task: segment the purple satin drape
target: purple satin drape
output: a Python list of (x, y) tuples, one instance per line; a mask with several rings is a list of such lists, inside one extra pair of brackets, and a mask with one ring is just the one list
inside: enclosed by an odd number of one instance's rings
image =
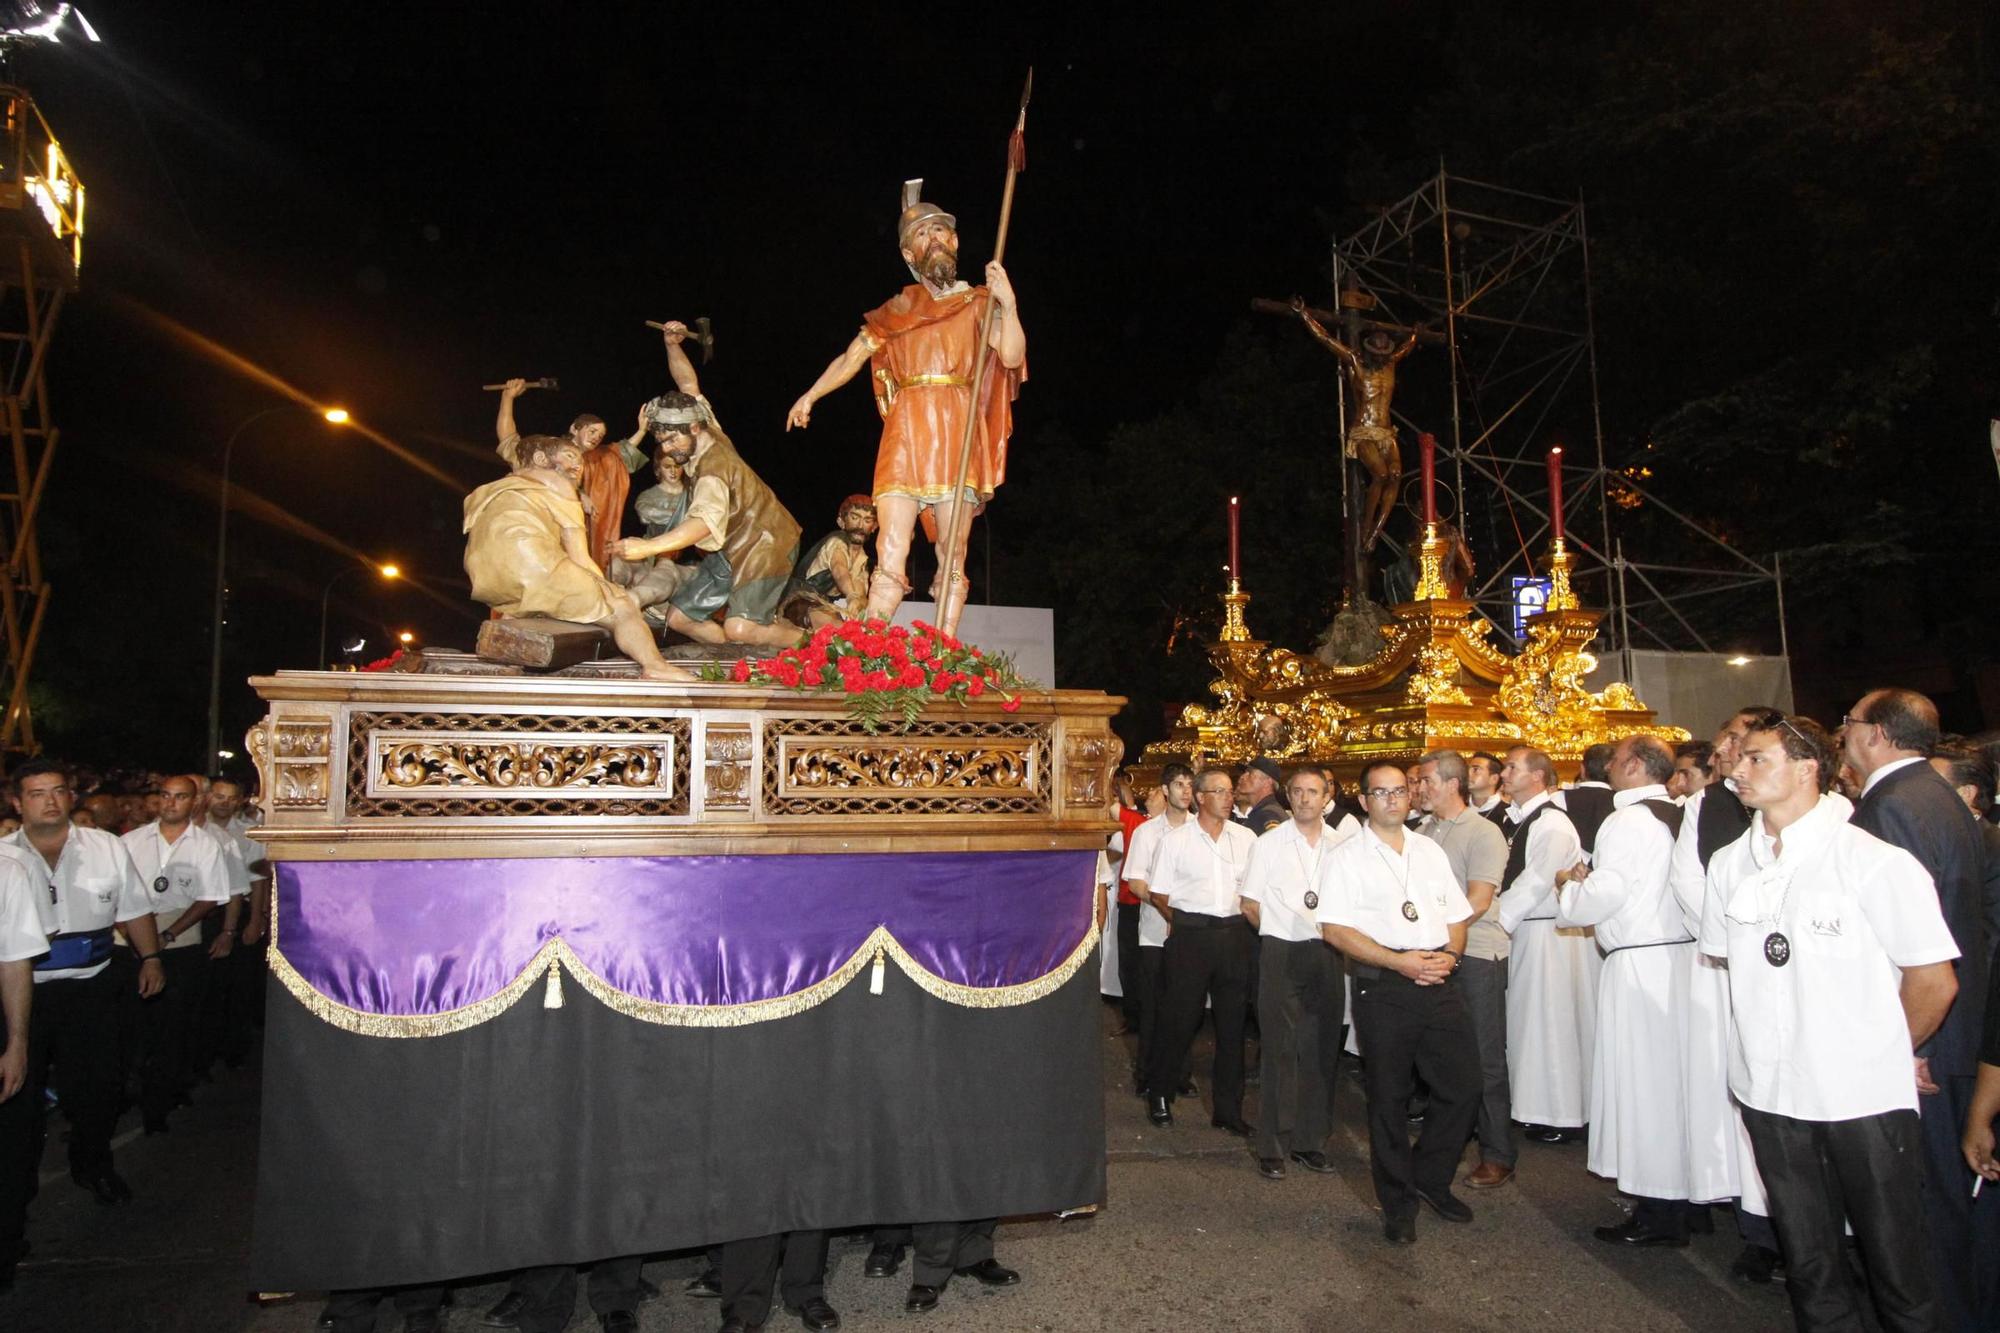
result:
[(277, 868), (278, 942), (286, 961), (321, 995), (353, 1010), (382, 1015), (435, 1015), (489, 998), (518, 978), (545, 942), (559, 936), (589, 970), (616, 990), (640, 1000), (675, 1006), (734, 1005), (789, 996), (828, 978), (882, 925), (922, 967), (953, 984), (986, 989), (1031, 982), (1055, 970), (1086, 936), (1092, 919), (1095, 851), (404, 861), (283, 863)]

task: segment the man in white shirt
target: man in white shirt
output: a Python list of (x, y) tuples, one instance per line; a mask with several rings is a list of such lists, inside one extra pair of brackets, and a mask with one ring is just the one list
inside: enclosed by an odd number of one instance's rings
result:
[(1360, 831), (1351, 814), (1331, 829), (1323, 818), (1330, 791), (1324, 771), (1306, 766), (1292, 772), (1286, 786), (1292, 817), (1261, 835), (1253, 849), (1241, 898), (1246, 917), (1258, 928), (1260, 954), (1257, 1004), (1263, 1113), (1257, 1154), (1260, 1173), (1271, 1180), (1285, 1177), (1287, 1156), (1315, 1173), (1334, 1170), (1321, 1148), (1331, 1131), (1335, 1076), (1344, 1039), (1341, 955), (1325, 943), (1316, 920), (1320, 864), (1331, 849)]
[(1682, 812), (1665, 793), (1674, 765), (1671, 749), (1655, 737), (1631, 736), (1619, 741), (1609, 766), (1614, 807), (1598, 830), (1592, 858), (1558, 874), (1560, 921), (1594, 927), (1606, 957), (1600, 988), (1597, 1044), (1592, 1074), (1588, 1170), (1616, 1180), (1621, 1190), (1638, 1198), (1633, 1215), (1626, 1224), (1596, 1228), (1598, 1240), (1628, 1246), (1686, 1246), (1688, 1238), (1690, 1181), (1685, 1082), (1690, 954), (1696, 947), (1669, 887), (1670, 862)]
[(1860, 1328), (1861, 1308), (1843, 1253), (1843, 1216), (1861, 1250), (1877, 1315), (1886, 1330), (1937, 1329), (1944, 1324), (1926, 1259), (1922, 1150), (1914, 1050), (1929, 1039), (1952, 1004), (1958, 985), (1950, 960), (1960, 954), (1923, 867), (1914, 857), (1845, 821), (1841, 807), (1827, 797), (1837, 763), (1831, 740), (1810, 719), (1778, 717), (1776, 728), (1751, 731), (1734, 775), (1739, 795), (1756, 813), (1750, 832), (1711, 860), (1700, 935), (1702, 952), (1726, 960), (1736, 1033), (1730, 1071), (1787, 1260), (1788, 1293), (1800, 1328)]
[[(1479, 1062), (1471, 1021), (1452, 977), (1463, 955), (1472, 908), (1459, 888), (1445, 853), (1435, 842), (1405, 829), (1411, 797), (1404, 769), (1393, 762), (1374, 762), (1360, 775), (1368, 824), (1324, 859), (1317, 919), (1328, 942), (1344, 953), (1354, 984), (1354, 1015), (1363, 1051), (1373, 1179), (1384, 1217), (1384, 1235), (1393, 1244), (1414, 1244), (1417, 1205), (1426, 1204), (1448, 1221), (1469, 1222), (1473, 1213), (1449, 1188), (1476, 1114), (1480, 1088)], [(1409, 1136), (1407, 1106), (1419, 1071), (1430, 1088), (1429, 1110), (1413, 1151)]]
[(1501, 775), (1504, 764), (1500, 757), (1488, 752), (1480, 751), (1464, 757), (1467, 768), (1466, 800), (1473, 810), (1506, 831), (1506, 812), (1508, 803), (1503, 791)]
[[(1161, 780), (1166, 808), (1133, 831), (1121, 868), (1128, 890), (1140, 900), (1134, 981), (1137, 998), (1136, 1050), (1134, 1058), (1134, 1075), (1137, 1092), (1145, 1094), (1150, 1073), (1151, 1046), (1157, 1035), (1163, 953), (1169, 931), (1167, 921), (1151, 898), (1148, 886), (1161, 837), (1188, 821), (1193, 800), (1193, 773), (1187, 766), (1176, 763), (1165, 766)], [(1179, 1096), (1191, 1094), (1185, 1058), (1176, 1089)]]
[(181, 775), (163, 780), (160, 818), (122, 836), (141, 883), (147, 885), (153, 921), (161, 944), (165, 979), (164, 994), (143, 1009), (140, 1021), (140, 1103), (146, 1133), (166, 1133), (168, 1112), (193, 1083), (194, 1040), (207, 982), (208, 955), (201, 938), (200, 923), (210, 912), (231, 901), (232, 875), (220, 841), (192, 820), (198, 790), (192, 777)]
[(1554, 800), (1558, 774), (1545, 752), (1518, 745), (1506, 753), (1502, 783), (1509, 800), (1508, 859), (1499, 900), (1497, 923), (1509, 936), (1507, 1007), (1509, 1083), (1513, 1116), (1524, 1125), (1523, 1136), (1545, 1144), (1577, 1139), (1587, 1121), (1602, 957), (1591, 931), (1556, 923), (1555, 876), (1581, 856), (1581, 842), (1566, 812)]
[(119, 974), (109, 969), (114, 925), (124, 928), (139, 957), (137, 993), (149, 998), (162, 988), (160, 946), (144, 889), (121, 842), (114, 835), (70, 823), (73, 795), (67, 770), (52, 761), (34, 758), (19, 766), (12, 776), (13, 799), (24, 826), (0, 841), (0, 851), (28, 869), (49, 950), (35, 962), (26, 1080), (24, 1091), (0, 1107), (0, 1149), (0, 1254), (18, 1254), (28, 1200), (35, 1188), (41, 1151), (44, 1092), (51, 1070), (69, 1125), (68, 1157), (73, 1181), (106, 1205), (130, 1198), (132, 1192), (114, 1168), (110, 1143), (117, 1116)]
[(1476, 914), (1467, 931), (1465, 955), (1457, 971), (1457, 983), (1471, 1019), (1480, 1058), (1482, 1087), (1475, 1124), (1482, 1162), (1466, 1179), (1468, 1188), (1487, 1189), (1504, 1185), (1512, 1178), (1518, 1157), (1512, 1131), (1507, 1051), (1506, 984), (1510, 939), (1497, 922), (1497, 898), (1510, 850), (1500, 829), (1473, 809), (1465, 799), (1470, 763), (1453, 750), (1428, 753), (1420, 765), (1421, 790), (1433, 817), (1422, 831), (1446, 852), (1454, 877)]
[[(0, 856), (0, 1019), (5, 1021), (0, 1033), (0, 1119), (0, 1156), (13, 1161), (9, 1137), (33, 1133), (32, 1109), (22, 1103), (27, 1079), (33, 988), (33, 959), (48, 951), (49, 943), (36, 902), (37, 883), (31, 878), (25, 864), (10, 856)], [(0, 1219), (0, 1296), (10, 1290), (21, 1246), (17, 1226), (7, 1231), (5, 1219)]]
[(199, 1074), (220, 1057), (230, 1069), (239, 1066), (247, 1055), (251, 1040), (251, 1016), (265, 977), (262, 952), (250, 947), (244, 934), (270, 870), (263, 846), (237, 832), (230, 821), (243, 802), (243, 786), (233, 778), (196, 779), (206, 789), (197, 803), (195, 823), (218, 839), (228, 864), (232, 896), (217, 926), (213, 914), (209, 920), (209, 982), (205, 996), (195, 1066)]
[(1246, 827), (1230, 822), (1234, 784), (1227, 770), (1210, 766), (1194, 776), (1195, 817), (1162, 836), (1147, 883), (1150, 898), (1167, 918), (1171, 929), (1164, 951), (1158, 1029), (1149, 1072), (1148, 1117), (1157, 1126), (1169, 1125), (1179, 1075), (1202, 1020), (1204, 1001), (1212, 1005), (1217, 1035), (1213, 1069), (1213, 1125), (1247, 1139), (1255, 1130), (1241, 1115), (1244, 1080), (1244, 1034), (1254, 936), (1243, 915), (1239, 898), (1256, 838)]

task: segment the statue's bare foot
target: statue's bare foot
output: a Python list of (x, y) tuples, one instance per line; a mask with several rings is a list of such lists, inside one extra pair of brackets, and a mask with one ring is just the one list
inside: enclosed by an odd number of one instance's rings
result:
[(641, 665), (641, 677), (650, 680), (684, 682), (692, 682), (698, 679), (696, 675), (682, 668), (663, 663), (658, 666)]

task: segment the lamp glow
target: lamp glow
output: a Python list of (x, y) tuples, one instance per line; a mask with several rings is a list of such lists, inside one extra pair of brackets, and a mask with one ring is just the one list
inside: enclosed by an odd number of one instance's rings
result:
[(347, 424), (350, 420), (350, 414), (346, 409), (337, 407), (325, 410), (323, 414), (325, 420), (332, 424)]
[(1749, 656), (1738, 654), (1727, 659), (1727, 664), (1736, 667), (1742, 667), (1750, 664), (1752, 660)]
[(394, 564), (384, 564), (379, 567), (378, 573), (385, 579), (395, 579), (401, 576), (400, 567)]

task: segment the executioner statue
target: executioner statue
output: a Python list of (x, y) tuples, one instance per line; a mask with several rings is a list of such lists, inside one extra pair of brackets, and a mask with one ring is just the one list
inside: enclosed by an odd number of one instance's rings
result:
[[(877, 566), (870, 580), (866, 616), (890, 619), (910, 587), (906, 566), (918, 517), (938, 549), (939, 570), (953, 570), (949, 588), (932, 587), (941, 629), (954, 634), (970, 587), (963, 572), (970, 525), (1003, 480), (1013, 401), (1026, 377), (1026, 339), (1008, 274), (997, 259), (985, 267), (985, 286), (970, 286), (958, 277), (959, 239), (953, 214), (920, 199), (922, 181), (906, 182), (898, 232), (899, 248), (915, 282), (866, 316), (856, 337), (792, 406), (786, 429), (808, 427), (814, 403), (870, 367), (883, 425), (872, 490), (878, 513)], [(980, 330), (988, 326), (988, 305), (994, 316), (987, 341), (993, 362), (978, 385)], [(974, 417), (968, 467), (959, 488), (959, 454), (968, 416)]]

